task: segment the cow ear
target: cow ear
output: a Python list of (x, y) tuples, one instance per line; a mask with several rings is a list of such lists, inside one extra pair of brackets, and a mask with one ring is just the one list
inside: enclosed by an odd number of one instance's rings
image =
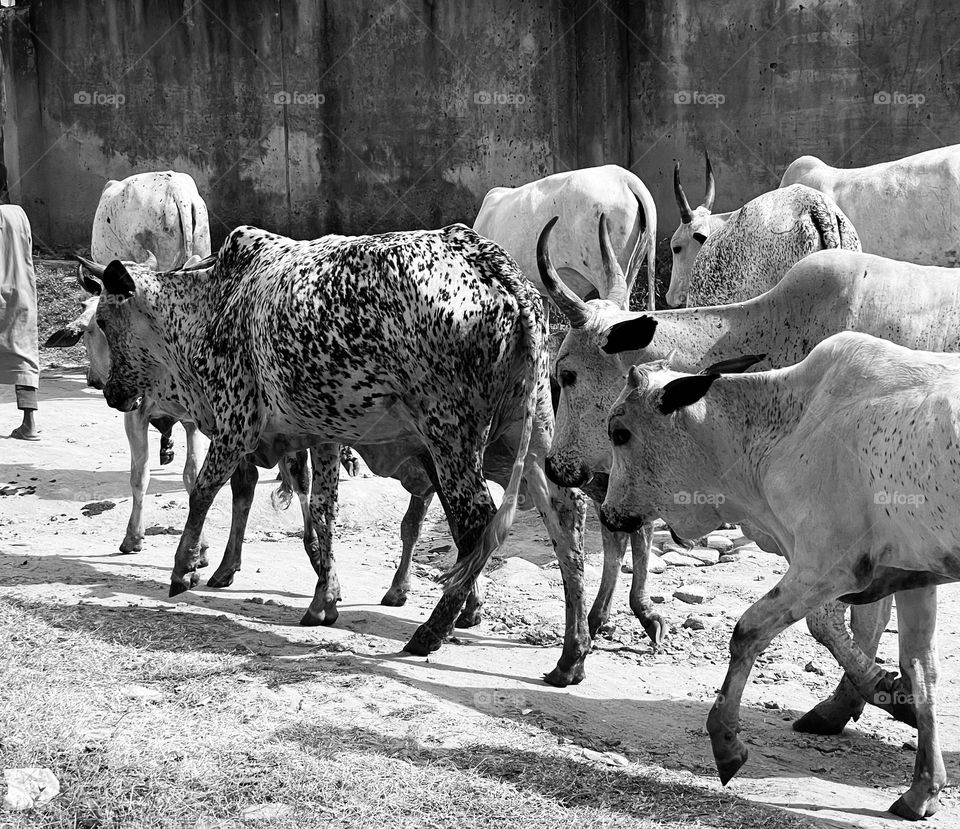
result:
[(642, 315), (638, 317), (616, 323), (607, 330), (607, 339), (601, 350), (608, 354), (614, 354), (646, 348), (652, 340), (657, 326), (657, 320), (649, 315)]
[(136, 285), (123, 264), (118, 260), (113, 260), (106, 268), (103, 274), (103, 283), (106, 294), (120, 296), (124, 298), (132, 297), (135, 293)]
[(670, 382), (664, 387), (659, 406), (661, 413), (668, 415), (684, 407), (692, 405), (704, 397), (714, 381), (719, 378), (719, 374), (699, 374), (679, 378)]
[(154, 271), (159, 271), (159, 266), (157, 258), (153, 252), (148, 250), (147, 255), (144, 261), (139, 264)]
[(700, 232), (694, 232), (691, 237), (696, 241), (701, 245), (702, 245), (706, 242), (707, 236)]
[(76, 326), (69, 326), (53, 333), (44, 344), (44, 348), (65, 348), (74, 346), (80, 341), (83, 335), (83, 330)]
[(752, 366), (766, 358), (767, 354), (760, 354), (758, 355), (745, 355), (740, 357), (719, 361), (703, 369), (699, 374), (721, 374), (742, 373)]

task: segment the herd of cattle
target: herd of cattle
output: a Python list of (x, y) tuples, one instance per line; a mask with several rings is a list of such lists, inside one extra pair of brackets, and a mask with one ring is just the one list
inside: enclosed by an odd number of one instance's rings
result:
[[(936, 585), (960, 579), (960, 461), (960, 281), (957, 252), (960, 236), (960, 145), (845, 171), (806, 156), (789, 165), (779, 187), (726, 214), (712, 214), (716, 185), (708, 158), (704, 203), (691, 209), (676, 166), (673, 185), (682, 221), (674, 234), (669, 304), (691, 307), (654, 311), (656, 205), (640, 178), (616, 166), (578, 170), (487, 193), (474, 226), (297, 241), (249, 226), (237, 227), (212, 256), (206, 208), (191, 177), (177, 172), (145, 173), (105, 186), (80, 283), (91, 294), (81, 315), (47, 345), (87, 344), (89, 380), (124, 417), (131, 450), (132, 512), (121, 550), (141, 550), (143, 496), (149, 481), (147, 424), (162, 429), (162, 461), (170, 460), (170, 425), (179, 420), (186, 427), (189, 513), (176, 553), (170, 595), (193, 588), (206, 561), (205, 516), (218, 491), (229, 479), (234, 503), (229, 541), (209, 586), (227, 587), (240, 567), (242, 539), (260, 467), (279, 465), (285, 494), (298, 493), (304, 514), (304, 544), (319, 581), (302, 624), (332, 624), (341, 594), (332, 553), (339, 467), (357, 452), (373, 473), (399, 479), (412, 497), (401, 527), (403, 558), (383, 603), (400, 606), (407, 596), (411, 555), (432, 495), (438, 493), (459, 551), (442, 598), (404, 649), (429, 654), (457, 627), (478, 624), (482, 602), (476, 578), (507, 535), (517, 508), (537, 507), (556, 551), (564, 583), (566, 623), (562, 656), (545, 680), (560, 687), (581, 681), (592, 638), (607, 620), (620, 561), (630, 541), (634, 559), (630, 606), (655, 644), (665, 629), (645, 591), (653, 519), (663, 518), (677, 539), (697, 539), (726, 522), (740, 523), (749, 537), (790, 561), (783, 579), (744, 614), (732, 634), (729, 671), (707, 722), (719, 775), (726, 783), (748, 758), (738, 734), (740, 698), (754, 661), (775, 636), (802, 617), (846, 672), (835, 693), (794, 724), (799, 730), (836, 734), (870, 702), (918, 728), (918, 749), (912, 786), (890, 808), (904, 818), (933, 815), (946, 778), (936, 730)], [(604, 565), (598, 594), (588, 614), (583, 575), (583, 534), (586, 497), (600, 510)], [(895, 594), (898, 608), (901, 676), (880, 670), (874, 657)], [(650, 311), (630, 311), (630, 291), (646, 262)], [(548, 334), (547, 315), (551, 302), (570, 323), (561, 342)], [(505, 498), (496, 506), (485, 481), (502, 483)], [(197, 432), (211, 440), (200, 465)]]

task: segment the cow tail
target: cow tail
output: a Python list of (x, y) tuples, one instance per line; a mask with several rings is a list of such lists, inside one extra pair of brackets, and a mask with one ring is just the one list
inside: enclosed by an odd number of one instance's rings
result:
[(841, 247), (841, 240), (838, 226), (835, 222), (835, 218), (838, 214), (831, 210), (823, 198), (819, 196), (810, 206), (810, 217), (820, 239), (820, 249), (834, 249)]
[(840, 248), (846, 250), (857, 251), (861, 251), (861, 242), (853, 224), (849, 219), (842, 211), (837, 210), (837, 218), (840, 240)]
[(444, 578), (446, 593), (463, 589), (483, 570), (492, 555), (506, 539), (516, 515), (520, 488), (532, 435), (539, 391), (539, 378), (546, 370), (547, 351), (544, 345), (546, 331), (542, 315), (538, 314), (526, 286), (512, 285), (506, 282), (512, 288), (521, 288), (512, 292), (518, 302), (523, 339), (521, 352), (526, 362), (524, 383), (525, 399), (524, 420), (520, 442), (509, 481), (500, 506), (485, 529), (477, 546), (470, 554), (457, 562)]
[(628, 307), (629, 305), (629, 295), (632, 291), (642, 261), (645, 255), (648, 271), (647, 275), (648, 305), (648, 310), (655, 310), (656, 280), (656, 257), (657, 215), (655, 203), (645, 187), (636, 188), (630, 187), (637, 201), (640, 213), (646, 226), (642, 233), (638, 235), (636, 246), (629, 259), (626, 275), (628, 287)]
[(290, 468), (289, 463), (289, 456), (285, 455), (278, 460), (278, 469), (280, 481), (280, 485), (270, 496), (271, 504), (275, 510), (286, 510), (292, 502), (293, 494), (295, 490), (293, 477), (293, 473)]
[(194, 230), (195, 226), (193, 206), (178, 194), (176, 199), (183, 247), (182, 251), (183, 257), (183, 261), (175, 263), (176, 268), (186, 263), (194, 253)]

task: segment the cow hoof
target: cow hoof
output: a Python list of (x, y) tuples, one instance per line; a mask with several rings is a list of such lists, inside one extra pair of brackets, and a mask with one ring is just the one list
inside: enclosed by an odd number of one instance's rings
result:
[(718, 776), (722, 785), (726, 785), (737, 773), (748, 759), (748, 750), (739, 738), (735, 737), (729, 746), (725, 746), (723, 752), (719, 753), (715, 751), (714, 755)]
[(479, 624), (482, 620), (481, 609), (477, 608), (471, 611), (463, 610), (455, 622), (455, 627), (460, 629), (473, 627)]
[(234, 580), (235, 571), (229, 570), (222, 572), (219, 569), (208, 579), (207, 586), (216, 589), (225, 588), (231, 586)]
[(642, 626), (654, 646), (659, 647), (663, 642), (665, 631), (665, 623), (659, 615), (645, 616), (639, 618)]
[(337, 609), (333, 607), (317, 613), (308, 608), (301, 619), (299, 624), (306, 627), (321, 626), (330, 626), (335, 623), (339, 615)]
[(174, 460), (175, 456), (175, 452), (172, 450), (167, 451), (161, 450), (159, 460), (160, 465), (163, 466), (170, 464)]
[(917, 821), (929, 816), (935, 814), (939, 807), (935, 798), (932, 807), (932, 811), (922, 807), (918, 808), (910, 805), (906, 798), (906, 793), (896, 800), (889, 810), (893, 814), (906, 820)]
[(595, 638), (600, 634), (606, 632), (612, 632), (616, 627), (608, 625), (608, 619), (605, 615), (604, 617), (588, 615), (588, 631), (591, 639)]
[(120, 553), (133, 553), (142, 551), (143, 544), (142, 539), (133, 539), (125, 538), (119, 547)]
[(425, 624), (419, 627), (413, 636), (404, 647), (403, 650), (413, 655), (420, 656), (426, 656), (438, 650), (441, 646), (442, 640), (434, 635)]
[(176, 596), (191, 589), (197, 585), (199, 581), (199, 575), (192, 571), (180, 577), (172, 576), (169, 593), (170, 598)]
[(199, 568), (203, 568), (208, 566), (209, 562), (207, 554), (207, 547), (201, 547), (199, 555), (196, 565)]
[(405, 605), (407, 598), (407, 594), (404, 592), (389, 590), (383, 597), (380, 603), (385, 606), (398, 607)]
[(799, 732), (820, 735), (837, 735), (842, 733), (849, 721), (849, 717), (832, 717), (825, 716), (818, 711), (819, 705), (805, 714), (793, 723), (793, 730)]
[(558, 664), (553, 670), (544, 675), (544, 681), (549, 685), (556, 687), (565, 687), (578, 684), (585, 678), (585, 672), (582, 664), (572, 669), (562, 669)]

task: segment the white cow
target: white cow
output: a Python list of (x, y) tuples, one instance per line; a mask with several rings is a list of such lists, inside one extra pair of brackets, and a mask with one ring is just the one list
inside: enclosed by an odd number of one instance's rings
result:
[(636, 276), (645, 255), (648, 269), (648, 307), (653, 310), (655, 295), (655, 254), (657, 219), (656, 205), (648, 189), (634, 173), (615, 165), (606, 165), (555, 174), (517, 187), (495, 187), (486, 194), (474, 224), (474, 230), (501, 245), (516, 261), (527, 279), (533, 283), (544, 298), (548, 295), (538, 275), (536, 244), (541, 229), (554, 217), (559, 217), (552, 254), (557, 269), (563, 281), (581, 298), (593, 298), (603, 293), (603, 286), (595, 280), (603, 272), (597, 231), (599, 216), (606, 215), (612, 246), (619, 266), (626, 276), (626, 296), (608, 297), (626, 308)]
[[(135, 175), (121, 181), (107, 181), (97, 208), (91, 235), (91, 249), (94, 259), (101, 262), (117, 260), (144, 263), (155, 270), (169, 271), (186, 265), (193, 266), (211, 253), (210, 236), (207, 209), (193, 179), (187, 174), (168, 171)], [(131, 470), (132, 508), (125, 535), (119, 547), (122, 552), (141, 551), (144, 537), (143, 501), (150, 479), (148, 429), (151, 422), (165, 434), (161, 449), (161, 463), (168, 463), (173, 455), (168, 431), (177, 420), (167, 417), (158, 402), (146, 397), (139, 409), (124, 414), (124, 425), (131, 452)], [(101, 285), (80, 273), (78, 277), (82, 286), (93, 295), (85, 301), (82, 314), (47, 340), (46, 347), (70, 347), (83, 339), (89, 362), (87, 381), (93, 388), (102, 388), (109, 373), (109, 351), (105, 337), (95, 323)], [(193, 423), (183, 421), (187, 442), (187, 453), (183, 473), (184, 486), (190, 492), (198, 474), (200, 459), (199, 433)]]
[(779, 187), (802, 183), (830, 195), (857, 228), (864, 251), (892, 258), (924, 264), (947, 266), (960, 266), (960, 145), (953, 145), (866, 167), (845, 169), (833, 168), (814, 156), (802, 156), (788, 165)]
[[(725, 225), (738, 211), (714, 214), (712, 210), (715, 198), (715, 179), (709, 156), (705, 151), (706, 180), (704, 201), (696, 208), (691, 208), (681, 184), (679, 162), (675, 162), (674, 171), (674, 184), (675, 196), (681, 216), (681, 222), (671, 238), (672, 263), (670, 284), (672, 292), (674, 285), (688, 282), (692, 267), (701, 247), (712, 233)], [(676, 296), (671, 301), (671, 295), (668, 291), (667, 300), (669, 306), (685, 305), (685, 301)]]
[(816, 251), (834, 248), (860, 251), (860, 241), (853, 226), (830, 196), (803, 185), (798, 184), (764, 193), (748, 202), (712, 232), (702, 245), (686, 277), (680, 269), (674, 270), (666, 297), (669, 306), (704, 306), (726, 304), (753, 298), (776, 285), (797, 261)]
[(207, 208), (191, 175), (166, 171), (143, 173), (131, 176), (121, 181), (109, 180), (104, 187), (95, 214), (91, 237), (91, 255), (95, 262), (109, 262), (115, 259), (141, 263), (153, 254), (159, 271), (170, 271), (182, 266), (193, 255), (203, 258), (211, 254), (211, 245)]
[[(848, 637), (840, 602), (862, 604), (896, 594), (901, 667), (908, 682), (900, 691), (917, 716), (918, 745), (912, 786), (890, 808), (901, 817), (916, 820), (935, 814), (946, 775), (937, 737), (936, 585), (960, 580), (960, 514), (955, 507), (960, 490), (960, 355), (915, 351), (865, 334), (844, 332), (822, 341), (801, 363), (787, 368), (745, 375), (683, 374), (657, 363), (629, 370), (627, 385), (611, 409), (608, 427), (614, 454), (603, 517), (614, 529), (630, 531), (637, 523), (660, 515), (682, 536), (697, 537), (723, 521), (749, 520), (774, 540), (790, 565), (780, 582), (746, 611), (731, 635), (729, 669), (707, 723), (720, 780), (725, 784), (747, 760), (747, 748), (738, 736), (741, 694), (756, 659), (779, 633), (805, 616), (814, 634), (849, 672), (858, 676), (862, 694), (889, 696), (889, 676)], [(698, 492), (699, 499), (677, 499), (676, 492)]]

